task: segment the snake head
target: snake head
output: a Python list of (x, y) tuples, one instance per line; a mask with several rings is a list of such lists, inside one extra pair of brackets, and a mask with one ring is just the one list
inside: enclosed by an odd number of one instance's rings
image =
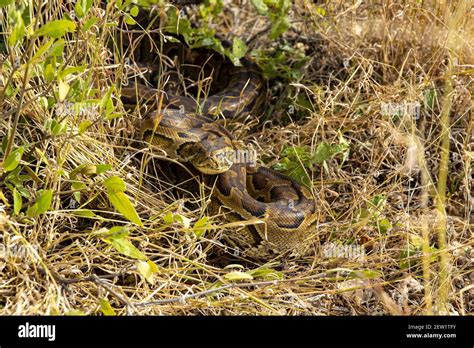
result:
[(199, 142), (192, 142), (183, 144), (178, 151), (181, 158), (185, 161), (189, 162), (202, 173), (212, 175), (218, 174), (228, 171), (233, 164), (234, 152), (235, 152), (231, 144), (221, 137), (215, 137), (211, 135), (205, 137)]

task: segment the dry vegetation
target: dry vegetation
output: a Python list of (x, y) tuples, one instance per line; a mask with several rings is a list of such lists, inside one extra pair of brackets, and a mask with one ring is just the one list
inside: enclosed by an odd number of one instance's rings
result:
[[(473, 152), (474, 1), (363, 1), (293, 2), (288, 16), (292, 25), (279, 39), (269, 39), (269, 18), (258, 14), (247, 0), (225, 1), (222, 12), (206, 24), (196, 14), (197, 6), (191, 6), (189, 16), (196, 25), (208, 25), (223, 37), (250, 40), (249, 49), (269, 53), (287, 46), (286, 61), (259, 61), (263, 64), (287, 67), (292, 76), (280, 74), (268, 80), (266, 116), (229, 125), (240, 138), (257, 146), (261, 163), (270, 166), (299, 158), (285, 153), (285, 145), (295, 145), (310, 157), (323, 142), (346, 150), (321, 164), (305, 166), (320, 212), (307, 255), (278, 257), (265, 261), (239, 258), (224, 242), (224, 234), (235, 232), (221, 215), (213, 215), (208, 209), (209, 189), (188, 193), (172, 187), (153, 167), (154, 159), (164, 155), (133, 148), (132, 115), (125, 115), (118, 88), (111, 94), (114, 118), (108, 121), (106, 104), (92, 112), (62, 116), (54, 105), (70, 87), (66, 101), (101, 99), (123, 75), (123, 59), (117, 63), (108, 41), (119, 32), (115, 23), (122, 14), (112, 5), (102, 9), (96, 0), (87, 17), (75, 20), (78, 28), (64, 36), (65, 50), (55, 59), (64, 67), (85, 66), (61, 79), (56, 75), (48, 81), (44, 55), (33, 57), (48, 39), (31, 35), (35, 29), (64, 15), (71, 9), (60, 0), (45, 2), (41, 9), (24, 7), (26, 13), (41, 12), (25, 31), (27, 39), (11, 48), (3, 42), (0, 76), (1, 137), (0, 170), (0, 314), (104, 314), (229, 315), (255, 314), (299, 315), (472, 314), (474, 309), (472, 157)], [(111, 205), (103, 179), (117, 175), (126, 183), (126, 192), (144, 226), (131, 223)], [(365, 247), (364, 259), (327, 257), (323, 251), (328, 243)], [(12, 33), (16, 21), (9, 19), (9, 7), (2, 7), (0, 17), (4, 40)], [(25, 150), (15, 170), (5, 159), (22, 145)], [(49, 199), (43, 192), (52, 192), (51, 207), (35, 213), (33, 206)], [(201, 237), (196, 236), (195, 222), (206, 216), (210, 218)], [(93, 15), (99, 19), (86, 32), (79, 29)], [(190, 219), (168, 223), (169, 212)], [(128, 247), (130, 241), (147, 259)], [(399, 106), (420, 105), (397, 112)], [(111, 232), (125, 235), (115, 240), (110, 236)]]

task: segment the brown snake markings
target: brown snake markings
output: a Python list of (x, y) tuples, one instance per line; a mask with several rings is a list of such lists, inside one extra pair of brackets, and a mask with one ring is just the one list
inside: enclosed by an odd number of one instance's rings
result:
[[(224, 89), (210, 96), (199, 106), (191, 97), (177, 95), (169, 98), (161, 92), (165, 108), (160, 111), (154, 111), (137, 125), (144, 137), (149, 143), (162, 149), (172, 158), (184, 162), (188, 162), (204, 174), (216, 175), (216, 183), (213, 196), (221, 204), (231, 209), (230, 220), (253, 221), (231, 238), (244, 248), (250, 248), (263, 245), (267, 249), (278, 252), (293, 251), (304, 251), (305, 241), (311, 234), (311, 226), (316, 222), (316, 204), (309, 191), (294, 180), (274, 170), (261, 166), (253, 167), (244, 163), (234, 163), (228, 159), (230, 153), (243, 148), (233, 135), (211, 117), (220, 112), (228, 118), (251, 112), (253, 104), (261, 92), (263, 80), (256, 66), (247, 60), (242, 59), (243, 67), (233, 67), (229, 73), (230, 77)], [(136, 84), (122, 89), (122, 97), (145, 99), (157, 98), (158, 91), (141, 84)]]

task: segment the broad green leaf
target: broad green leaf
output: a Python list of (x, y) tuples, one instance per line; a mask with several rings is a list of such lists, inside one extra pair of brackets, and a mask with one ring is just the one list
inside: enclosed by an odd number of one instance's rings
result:
[(89, 218), (93, 218), (97, 216), (94, 212), (88, 209), (77, 209), (73, 211), (74, 214), (79, 216), (82, 217)]
[(108, 191), (108, 196), (109, 200), (116, 210), (122, 214), (126, 218), (130, 221), (143, 228), (143, 224), (140, 219), (135, 209), (127, 195), (121, 191)]
[(289, 28), (290, 24), (288, 17), (284, 16), (283, 16), (273, 24), (270, 33), (270, 38), (272, 39), (276, 39)]
[(187, 217), (180, 214), (175, 214), (174, 217), (176, 221), (181, 223), (185, 228), (189, 228), (191, 224), (191, 219), (187, 218)]
[(53, 40), (48, 40), (47, 42), (38, 49), (31, 59), (32, 61), (36, 61), (38, 59), (50, 48), (53, 43)]
[(78, 190), (82, 190), (86, 189), (87, 185), (85, 183), (81, 182), (73, 182), (71, 185), (71, 189), (75, 191), (78, 191), (73, 193), (73, 196), (78, 203), (80, 203), (81, 199), (81, 192)]
[(174, 223), (173, 213), (171, 212), (167, 213), (163, 218), (163, 219), (165, 223), (166, 224), (170, 224)]
[(133, 18), (133, 17), (126, 13), (124, 15), (124, 19), (125, 23), (131, 25), (135, 25), (136, 23), (136, 22)]
[(70, 67), (66, 68), (60, 72), (59, 71), (58, 77), (61, 81), (62, 80), (69, 75), (77, 72), (81, 72), (82, 73), (86, 68), (85, 64), (80, 66)]
[(100, 307), (101, 312), (106, 316), (116, 316), (116, 314), (114, 310), (111, 306), (109, 302), (105, 299), (99, 299)]
[(233, 42), (232, 51), (232, 52), (236, 57), (237, 58), (241, 59), (240, 58), (244, 57), (247, 52), (248, 48), (244, 41), (243, 41), (239, 38), (234, 38)]
[(207, 229), (209, 217), (205, 216), (200, 219), (194, 224), (192, 229), (198, 238), (202, 236), (202, 235)]
[(45, 190), (41, 192), (36, 201), (37, 207), (36, 215), (37, 214), (38, 215), (42, 214), (50, 209), (52, 201), (53, 195), (53, 190)]
[(69, 91), (70, 87), (67, 83), (61, 80), (60, 79), (58, 86), (58, 93), (59, 101), (64, 101)]
[(97, 165), (96, 166), (96, 172), (97, 174), (101, 174), (106, 172), (113, 168), (111, 164), (99, 164)]
[(253, 270), (246, 272), (255, 278), (261, 278), (269, 280), (280, 280), (284, 278), (283, 273), (267, 267), (261, 267), (254, 270)]
[(114, 86), (111, 86), (105, 94), (101, 100), (100, 105), (100, 110), (103, 111), (105, 110), (106, 117), (110, 114), (111, 114), (114, 108), (113, 102), (111, 97), (114, 90)]
[(97, 17), (93, 17), (89, 19), (84, 23), (84, 24), (82, 28), (83, 31), (86, 32), (95, 24), (97, 23), (98, 19)]
[(126, 190), (126, 186), (124, 181), (119, 177), (115, 176), (112, 176), (104, 180), (104, 184), (107, 189), (107, 190), (115, 192), (122, 192)]
[(171, 224), (175, 222), (177, 222), (181, 224), (186, 228), (189, 228), (191, 224), (191, 219), (188, 218), (180, 214), (176, 213), (170, 213), (172, 212), (168, 213), (163, 217), (164, 222), (167, 224)]
[(247, 273), (238, 271), (234, 271), (224, 275), (224, 278), (230, 281), (245, 280), (252, 280), (253, 278), (253, 276)]
[(51, 127), (51, 134), (55, 136), (65, 133), (67, 129), (67, 125), (65, 121), (59, 123), (55, 120), (52, 120)]
[(139, 250), (126, 238), (115, 238), (113, 239), (105, 239), (103, 240), (109, 243), (120, 253), (126, 256), (136, 259), (145, 261), (148, 258)]
[(152, 261), (148, 260), (149, 261), (138, 261), (136, 265), (138, 272), (151, 284), (155, 284), (154, 277), (153, 278), (154, 273), (158, 272), (158, 266), (154, 263)]
[(104, 185), (106, 186), (108, 192), (107, 193), (109, 200), (116, 210), (122, 214), (126, 218), (139, 226), (144, 227), (136, 211), (128, 197), (124, 192), (126, 188), (125, 184), (122, 179), (116, 176), (112, 176), (104, 181)]
[(36, 203), (32, 205), (31, 205), (27, 208), (26, 215), (29, 217), (35, 217), (39, 214), (37, 212), (38, 206), (38, 204)]
[(73, 170), (71, 171), (70, 175), (71, 179), (75, 179), (78, 174), (81, 174), (85, 176), (91, 176), (96, 174), (97, 173), (97, 169), (95, 165), (89, 164), (81, 164)]
[(25, 32), (25, 25), (20, 11), (14, 11), (13, 15), (12, 16), (12, 22), (15, 23), (13, 27), (12, 31), (8, 39), (9, 46), (13, 47), (14, 46), (23, 40)]
[(14, 0), (0, 0), (0, 7), (5, 7), (14, 2)]
[(317, 13), (323, 17), (326, 15), (326, 11), (325, 9), (321, 7), (317, 7), (316, 10)]
[(433, 110), (435, 105), (436, 99), (436, 90), (434, 89), (428, 89), (424, 91), (424, 107), (429, 110)]
[(258, 13), (258, 14), (262, 15), (266, 15), (268, 13), (269, 9), (267, 5), (265, 4), (264, 0), (251, 0), (252, 5), (254, 6)]
[(84, 11), (86, 15), (91, 8), (93, 4), (93, 0), (82, 0), (82, 6), (84, 10)]
[(78, 130), (79, 134), (83, 134), (87, 129), (88, 128), (92, 125), (92, 121), (88, 120), (84, 120), (86, 121), (81, 122), (78, 128)]
[(47, 23), (38, 29), (35, 34), (38, 36), (43, 35), (54, 38), (59, 38), (63, 36), (68, 32), (72, 32), (76, 29), (76, 24), (72, 21), (65, 19), (60, 19), (62, 20), (57, 20)]
[(84, 17), (85, 13), (83, 8), (80, 2), (81, 1), (77, 1), (74, 8), (74, 13), (76, 14), (78, 18), (80, 18)]
[(64, 50), (64, 47), (65, 43), (64, 39), (58, 39), (53, 45), (51, 49), (51, 54), (54, 56), (61, 56)]
[(327, 161), (331, 158), (333, 153), (332, 150), (331, 145), (325, 142), (321, 142), (316, 149), (314, 156), (314, 161), (319, 164), (321, 164), (325, 161)]
[(138, 7), (137, 6), (133, 6), (130, 11), (130, 15), (134, 17), (136, 17), (138, 15), (139, 11)]
[(391, 223), (388, 219), (385, 218), (378, 221), (377, 220), (377, 225), (380, 233), (385, 234), (392, 228), (392, 224)]
[(50, 64), (48, 63), (45, 68), (44, 71), (44, 76), (47, 82), (52, 82), (54, 79), (55, 72), (53, 67), (52, 64)]
[(15, 187), (13, 191), (14, 207), (14, 214), (17, 215), (20, 213), (22, 206), (22, 197), (21, 195)]
[(105, 231), (104, 238), (106, 238), (109, 240), (124, 238), (129, 235), (129, 228), (126, 226), (115, 226), (109, 229), (110, 230)]
[(9, 172), (14, 170), (19, 164), (22, 158), (22, 156), (24, 152), (24, 147), (19, 147), (11, 152), (7, 157), (4, 163), (3, 164), (3, 168), (5, 172)]

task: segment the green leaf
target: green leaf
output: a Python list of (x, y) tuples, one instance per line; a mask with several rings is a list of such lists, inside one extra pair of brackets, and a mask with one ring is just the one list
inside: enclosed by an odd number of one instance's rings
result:
[(240, 58), (244, 57), (247, 52), (248, 48), (244, 41), (239, 38), (234, 38), (233, 42), (232, 51), (236, 58), (240, 59)]
[(61, 81), (62, 80), (67, 76), (74, 73), (78, 72), (82, 73), (86, 68), (85, 64), (81, 66), (78, 66), (65, 68), (65, 69), (60, 72), (59, 71), (58, 77)]
[(316, 149), (314, 156), (314, 161), (319, 164), (321, 164), (326, 161), (327, 161), (332, 158), (333, 152), (330, 144), (329, 144), (325, 142), (321, 142)]
[(108, 191), (108, 196), (109, 200), (116, 210), (122, 214), (126, 218), (130, 221), (143, 228), (143, 224), (140, 219), (135, 209), (127, 195), (123, 192)]
[(70, 85), (65, 82), (61, 80), (60, 80), (58, 84), (58, 97), (59, 101), (64, 101), (70, 89)]
[(78, 18), (80, 18), (84, 17), (85, 13), (83, 8), (80, 2), (78, 1), (77, 1), (74, 8), (74, 11)]
[(382, 219), (377, 222), (378, 228), (380, 233), (385, 234), (392, 228), (392, 224), (391, 223), (388, 219), (384, 218), (385, 219)]
[(20, 213), (22, 206), (22, 197), (21, 195), (15, 187), (13, 191), (14, 207), (14, 214), (17, 215)]
[(280, 18), (274, 23), (273, 24), (270, 33), (270, 37), (271, 39), (275, 39), (277, 38), (289, 28), (290, 24), (288, 17), (284, 16)]
[(9, 46), (13, 47), (14, 46), (18, 43), (22, 41), (25, 33), (25, 25), (20, 11), (15, 11), (12, 16), (12, 22), (15, 23), (11, 33), (8, 39)]
[(5, 7), (14, 2), (14, 0), (0, 0), (0, 7)]
[(96, 166), (96, 172), (98, 175), (104, 173), (108, 171), (112, 168), (112, 165), (108, 164), (99, 164), (97, 165)]
[(100, 110), (103, 111), (105, 110), (106, 117), (111, 114), (114, 108), (113, 102), (111, 97), (114, 90), (114, 86), (111, 86), (105, 94), (101, 100), (100, 105)]
[(65, 133), (67, 129), (67, 125), (65, 121), (59, 123), (55, 120), (52, 120), (51, 125), (51, 134), (55, 136)]
[(125, 218), (141, 227), (144, 227), (135, 209), (127, 195), (124, 193), (125, 189), (125, 184), (121, 178), (114, 176), (105, 180), (104, 183), (107, 189), (107, 193), (109, 200), (116, 210), (122, 214)]
[(198, 238), (202, 236), (202, 234), (207, 230), (209, 218), (210, 217), (204, 216), (195, 223), (192, 229)]
[(124, 237), (125, 238), (121, 238), (105, 239), (103, 240), (110, 244), (120, 253), (124, 255), (135, 259), (142, 260), (147, 260), (147, 257), (131, 243), (128, 239)]
[(47, 42), (38, 49), (31, 59), (33, 61), (34, 61), (38, 59), (50, 48), (53, 43), (53, 40), (48, 40)]
[(55, 72), (53, 67), (51, 64), (47, 64), (44, 70), (44, 76), (47, 82), (51, 82), (54, 80)]
[(133, 6), (130, 11), (130, 15), (134, 17), (136, 17), (138, 15), (139, 11), (138, 7), (137, 6)]
[(84, 23), (84, 24), (82, 28), (83, 31), (86, 32), (95, 24), (97, 23), (98, 19), (97, 17), (93, 17), (89, 19)]
[(81, 217), (88, 218), (93, 218), (98, 216), (92, 211), (88, 209), (77, 209), (73, 211), (74, 214)]
[(80, 134), (82, 134), (93, 124), (92, 121), (88, 120), (84, 120), (86, 121), (81, 122), (78, 128), (79, 135)]
[(100, 307), (101, 312), (106, 316), (116, 316), (116, 314), (114, 310), (111, 306), (109, 302), (105, 299), (99, 299)]
[(136, 22), (133, 18), (133, 17), (126, 13), (124, 15), (124, 19), (125, 23), (131, 25), (135, 25), (136, 23)]
[(61, 56), (64, 50), (65, 43), (64, 39), (58, 39), (53, 45), (51, 49), (51, 55), (56, 56)]
[(173, 213), (171, 212), (167, 213), (163, 218), (163, 219), (166, 225), (167, 223), (168, 225), (173, 223), (174, 222)]
[(148, 260), (149, 261), (138, 261), (136, 264), (137, 269), (140, 274), (151, 284), (155, 283), (153, 275), (159, 271), (158, 266), (154, 263), (152, 261)]
[(40, 193), (40, 194), (36, 201), (37, 207), (36, 215), (38, 215), (42, 214), (50, 209), (52, 201), (53, 194), (53, 190), (45, 190)]
[(428, 89), (424, 91), (424, 107), (429, 110), (433, 110), (435, 105), (437, 95), (436, 94), (436, 90), (432, 88), (433, 89)]
[[(86, 189), (87, 185), (85, 183), (81, 182), (73, 182), (71, 185), (71, 189), (75, 191), (78, 190), (82, 190)], [(73, 193), (73, 196), (78, 203), (80, 203), (81, 199), (81, 192), (79, 191)]]
[(72, 21), (65, 19), (57, 20), (48, 23), (39, 28), (35, 33), (38, 37), (42, 35), (54, 38), (59, 38), (63, 36), (68, 32), (72, 32), (76, 29), (76, 24)]
[(14, 170), (19, 164), (22, 158), (22, 156), (24, 152), (24, 147), (19, 147), (11, 152), (7, 157), (3, 164), (3, 168), (5, 172), (9, 172)]
[(224, 278), (230, 281), (245, 280), (252, 280), (253, 278), (253, 276), (247, 273), (239, 271), (232, 271), (223, 276), (225, 277)]
[(126, 190), (126, 186), (124, 181), (119, 177), (115, 176), (112, 176), (104, 180), (104, 184), (107, 189), (107, 190), (115, 192), (122, 192)]
[(268, 280), (281, 280), (284, 278), (283, 273), (267, 267), (261, 267), (254, 270), (253, 270), (246, 272), (255, 278), (262, 278)]
[(269, 9), (267, 5), (265, 4), (264, 0), (251, 0), (252, 5), (254, 6), (257, 11), (259, 15), (265, 15), (268, 13)]
[(326, 15), (326, 11), (325, 9), (321, 7), (317, 7), (316, 10), (317, 13), (323, 17)]
[(39, 214), (37, 214), (38, 204), (36, 203), (32, 205), (31, 205), (27, 208), (26, 215), (29, 217), (35, 217)]

